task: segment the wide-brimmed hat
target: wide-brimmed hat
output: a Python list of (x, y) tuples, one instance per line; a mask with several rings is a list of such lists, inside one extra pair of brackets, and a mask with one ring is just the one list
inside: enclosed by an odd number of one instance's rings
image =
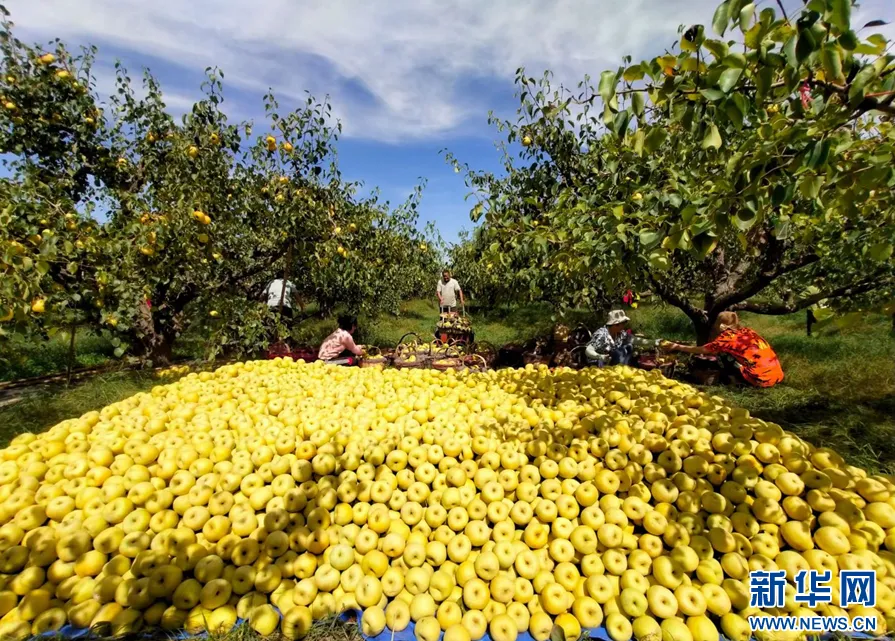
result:
[(607, 326), (615, 325), (631, 321), (630, 319), (623, 310), (611, 310), (608, 316)]

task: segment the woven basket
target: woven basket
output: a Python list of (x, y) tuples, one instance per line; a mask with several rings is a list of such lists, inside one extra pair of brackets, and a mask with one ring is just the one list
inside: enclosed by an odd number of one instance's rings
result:
[(703, 385), (716, 385), (722, 380), (723, 374), (721, 366), (716, 357), (710, 356), (697, 355), (691, 357), (689, 363), (689, 377), (698, 384)]
[(449, 369), (461, 369), (464, 367), (463, 360), (459, 351), (456, 347), (449, 347), (443, 356), (435, 356), (431, 362), (431, 367), (439, 371), (445, 371)]
[[(409, 336), (415, 336), (418, 340), (419, 336), (412, 332), (405, 335), (399, 340), (394, 352), (394, 356), (392, 362), (393, 366), (398, 369), (416, 369), (428, 367), (431, 360), (431, 346), (426, 350), (419, 350), (419, 340), (410, 343), (405, 343), (404, 340)], [(412, 357), (414, 360), (408, 360)]]
[(523, 361), (525, 365), (550, 365), (553, 359), (553, 354), (545, 354), (528, 352), (523, 354)]
[(373, 346), (363, 358), (359, 361), (359, 367), (364, 368), (383, 367), (389, 364), (389, 358), (382, 354), (381, 350), (377, 347)]
[(483, 359), (487, 368), (493, 367), (498, 358), (498, 350), (493, 344), (483, 341), (474, 343), (469, 347), (468, 352), (469, 355), (476, 355)]
[(638, 359), (638, 368), (648, 371), (657, 370), (661, 372), (666, 378), (672, 378), (676, 370), (676, 359), (672, 359), (661, 363), (652, 355), (648, 355), (642, 356)]
[(489, 366), (485, 358), (477, 354), (467, 354), (462, 360), (464, 365), (469, 371), (476, 372), (484, 372), (488, 370)]
[(569, 334), (569, 342), (575, 345), (582, 345), (588, 343), (592, 337), (592, 334), (585, 325), (579, 325)]
[(578, 345), (570, 349), (566, 349), (556, 354), (554, 361), (554, 367), (566, 367), (576, 369), (582, 368), (586, 363), (584, 352), (586, 345)]

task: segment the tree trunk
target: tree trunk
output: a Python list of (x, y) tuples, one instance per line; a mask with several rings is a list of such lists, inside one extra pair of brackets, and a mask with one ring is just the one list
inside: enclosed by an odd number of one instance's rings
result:
[(147, 356), (154, 366), (163, 366), (168, 365), (172, 361), (174, 337), (166, 334), (159, 334), (147, 353)]
[(152, 361), (153, 366), (166, 365), (171, 362), (174, 343), (180, 331), (180, 314), (172, 316), (158, 307), (154, 310), (144, 301), (140, 307), (140, 312), (135, 327), (137, 339), (135, 346), (141, 358)]
[(712, 316), (708, 316), (704, 319), (695, 319), (691, 318), (696, 335), (697, 345), (701, 346), (709, 342), (712, 328), (717, 317), (717, 315)]

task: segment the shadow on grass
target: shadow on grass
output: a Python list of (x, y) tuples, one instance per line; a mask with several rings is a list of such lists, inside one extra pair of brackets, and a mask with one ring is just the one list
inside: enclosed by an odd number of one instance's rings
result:
[(776, 423), (816, 446), (831, 447), (841, 454), (852, 464), (869, 470), (887, 473), (895, 472), (895, 394), (890, 393), (879, 398), (845, 399), (828, 394), (808, 393), (784, 384), (771, 390), (734, 389), (721, 387), (706, 388), (707, 392), (723, 396), (736, 405), (749, 409), (753, 415), (767, 421)]

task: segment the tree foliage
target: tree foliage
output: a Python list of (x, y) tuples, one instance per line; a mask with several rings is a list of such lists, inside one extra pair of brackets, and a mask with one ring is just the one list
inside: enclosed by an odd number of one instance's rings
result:
[(771, 5), (760, 10), (746, 0), (727, 0), (719, 5), (710, 26), (682, 27), (680, 40), (668, 51), (652, 59), (602, 72), (595, 84), (587, 77), (575, 91), (554, 87), (549, 72), (537, 80), (520, 69), (517, 78), (521, 102), (517, 122), (490, 119), (511, 143), (523, 144), (519, 160), (506, 152), (504, 176), (468, 170), (468, 182), (479, 198), (472, 219), (483, 218), (490, 260), (506, 269), (523, 256), (532, 254), (533, 284), (549, 269), (564, 275), (566, 301), (573, 302), (585, 276), (611, 289), (621, 282), (648, 288), (689, 315), (701, 341), (721, 310), (736, 309), (783, 314), (826, 301), (855, 301), (870, 291), (884, 298), (893, 286), (895, 150), (895, 65), (885, 37), (851, 25), (849, 0), (810, 0), (794, 15), (779, 15)]
[(12, 37), (12, 23), (4, 22), (0, 42), (3, 63), (0, 69), (0, 152), (7, 155), (8, 177), (0, 181), (0, 281), (0, 320), (23, 327), (87, 324), (113, 335), (121, 354), (128, 345), (158, 361), (170, 358), (173, 341), (192, 323), (200, 323), (215, 340), (210, 343), (246, 352), (256, 349), (270, 338), (271, 313), (259, 293), (272, 278), (288, 276), (306, 294), (330, 308), (343, 304), (355, 310), (397, 307), (397, 297), (412, 295), (424, 270), (437, 271), (437, 249), (429, 231), (418, 230), (416, 211), (420, 193), (398, 209), (360, 195), (360, 185), (343, 181), (334, 156), (340, 125), (333, 122), (330, 105), (310, 97), (295, 109), (283, 111), (272, 93), (264, 97), (266, 123), (232, 122), (223, 111), (223, 72), (209, 67), (202, 98), (178, 121), (167, 111), (160, 85), (147, 70), (138, 85), (119, 64), (114, 92), (105, 102), (97, 93), (91, 68), (96, 51), (88, 49), (74, 56), (57, 40), (49, 50), (28, 45)]

